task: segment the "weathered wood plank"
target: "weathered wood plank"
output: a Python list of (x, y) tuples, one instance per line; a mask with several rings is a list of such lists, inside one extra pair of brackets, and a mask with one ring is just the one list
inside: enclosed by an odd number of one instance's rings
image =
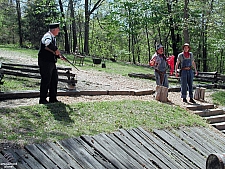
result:
[(225, 135), (223, 133), (212, 127), (210, 128), (212, 129), (206, 128), (200, 128), (194, 127), (196, 128), (192, 128), (200, 138), (207, 140), (208, 144), (212, 145), (212, 146), (217, 148), (216, 151), (221, 152), (219, 151), (225, 152), (225, 145), (224, 147), (225, 141)]
[(79, 137), (77, 138), (73, 138), (76, 139), (83, 147), (84, 145), (84, 147), (86, 150), (87, 151), (97, 160), (106, 168), (109, 169), (115, 169), (115, 168), (105, 157), (100, 154), (102, 153), (100, 153), (90, 146), (83, 140)]
[(225, 122), (217, 122), (219, 123), (215, 123), (211, 124), (211, 125), (219, 130), (225, 130)]
[(80, 137), (87, 142), (88, 142), (89, 146), (90, 145), (100, 153), (101, 153), (101, 155), (105, 158), (114, 166), (115, 166), (115, 168), (125, 169), (126, 167), (121, 164), (117, 159), (101, 146), (98, 142), (94, 141), (93, 137), (85, 136), (86, 135)]
[(162, 149), (161, 150), (166, 152), (166, 153), (171, 155), (171, 158), (175, 158), (173, 159), (183, 167), (181, 168), (196, 168), (196, 165), (195, 165), (185, 157), (183, 156), (181, 156), (180, 152), (174, 149), (173, 147), (166, 143), (166, 142), (155, 135), (153, 135), (150, 133), (144, 130), (144, 129), (140, 127), (136, 129), (136, 130), (140, 132), (138, 133), (143, 133), (149, 140), (154, 146), (154, 144), (158, 146), (158, 147)]
[[(4, 71), (4, 74), (17, 76), (24, 77), (33, 78), (37, 79), (41, 79), (41, 76), (38, 74), (30, 74), (18, 72), (6, 71)], [(67, 79), (59, 78), (58, 81), (66, 83), (75, 83), (73, 84), (77, 83), (77, 80)]]
[(188, 104), (187, 109), (192, 110), (198, 110), (209, 109), (213, 109), (214, 107), (214, 105), (213, 104), (205, 103), (204, 104), (198, 105), (197, 104), (193, 105), (189, 105)]
[(143, 139), (139, 134), (132, 130), (130, 130), (126, 132), (130, 133), (135, 139), (136, 139), (141, 142), (142, 145), (153, 154), (155, 155), (158, 160), (157, 161), (156, 160), (157, 164), (164, 163), (167, 167), (168, 168), (181, 168), (181, 166), (177, 163), (175, 162), (177, 161), (172, 160), (171, 155), (168, 154), (161, 150), (154, 144), (149, 143), (147, 138)]
[(5, 157), (0, 153), (0, 168), (2, 169), (6, 168), (10, 168), (15, 169), (15, 167), (11, 165)]
[(168, 166), (158, 160), (154, 154), (153, 154), (148, 150), (138, 141), (135, 138), (131, 137), (129, 133), (128, 133), (124, 130), (120, 130), (120, 133), (117, 132), (113, 134), (115, 135), (115, 136), (121, 139), (121, 141), (132, 149), (137, 153), (137, 156), (139, 156), (143, 158), (147, 163), (145, 165), (148, 169), (148, 167), (152, 168), (151, 167), (157, 168), (159, 165), (162, 168), (168, 167)]
[(162, 139), (173, 147), (178, 151), (190, 161), (194, 161), (193, 162), (196, 166), (196, 167), (200, 168), (204, 168), (205, 159), (201, 156), (199, 156), (198, 152), (197, 152), (189, 147), (186, 143), (182, 142), (183, 141), (175, 137), (174, 136), (173, 134), (167, 131), (168, 132), (161, 130), (154, 130), (154, 133), (160, 137)]
[[(37, 65), (31, 65), (19, 64), (7, 63), (3, 62), (2, 65), (13, 66), (23, 67), (34, 68), (39, 68), (39, 66)], [(64, 71), (68, 70), (70, 71), (73, 69), (70, 67), (61, 67), (57, 66), (57, 69), (60, 70), (66, 70)]]
[(225, 120), (225, 114), (221, 115), (218, 115), (210, 116), (203, 118), (206, 119), (209, 123), (210, 121), (210, 124), (221, 122), (224, 122)]
[(77, 143), (74, 139), (70, 138), (70, 139), (63, 140), (59, 142), (58, 143), (63, 147), (65, 151), (75, 158), (78, 163), (84, 168), (95, 169), (93, 168), (98, 169), (103, 168), (103, 166), (91, 155), (84, 149), (84, 147)]
[(60, 168), (54, 163), (52, 163), (54, 162), (50, 160), (41, 150), (36, 147), (36, 145), (32, 144), (34, 145), (29, 145), (25, 146), (25, 148), (34, 158), (46, 168), (53, 168), (55, 169)]
[(153, 89), (150, 89), (146, 90), (138, 90), (134, 91), (134, 95), (138, 96), (143, 95), (150, 95), (154, 93), (154, 90)]
[(71, 167), (63, 160), (62, 160), (60, 156), (59, 157), (55, 151), (54, 153), (54, 151), (48, 144), (44, 143), (42, 144), (38, 144), (36, 145), (45, 155), (46, 156), (52, 161), (56, 163), (56, 165), (60, 168), (67, 169), (71, 169)]
[(83, 169), (83, 167), (82, 167), (78, 164), (76, 160), (63, 150), (63, 148), (61, 148), (61, 146), (55, 143), (50, 142), (46, 143), (48, 144), (48, 146), (52, 148), (58, 156), (60, 156), (62, 159), (63, 160), (71, 166), (76, 169)]
[(125, 143), (123, 142), (122, 141), (124, 136), (119, 135), (122, 137), (119, 138), (117, 137), (113, 134), (109, 134), (108, 137), (110, 138), (119, 145), (122, 149), (139, 163), (142, 167), (146, 167), (146, 168), (150, 167), (151, 168), (155, 168), (148, 159), (148, 161), (147, 161), (143, 158), (138, 155), (133, 149), (133, 147), (131, 147)]
[(38, 161), (28, 152), (24, 149), (18, 149), (14, 151), (16, 152), (15, 153), (19, 156), (21, 156), (19, 157), (23, 160), (22, 163), (23, 161), (32, 169), (45, 169), (43, 165)]
[(138, 163), (122, 149), (105, 135), (106, 134), (100, 134), (96, 136), (94, 136), (95, 141), (96, 141), (103, 147), (118, 160), (122, 164), (128, 168), (134, 168), (135, 166), (139, 168), (140, 167), (141, 167), (139, 163)]
[(216, 115), (220, 115), (225, 114), (223, 110), (218, 108), (214, 109), (208, 109), (204, 110), (194, 111), (193, 113), (202, 117), (212, 116)]
[(108, 95), (134, 95), (134, 91), (128, 90), (113, 90), (115, 91), (109, 90), (108, 93)]
[[(15, 152), (13, 149), (8, 149), (2, 152), (4, 154), (6, 153), (11, 155), (9, 156), (12, 156), (14, 160), (9, 163), (10, 166), (4, 167), (7, 168), (14, 168), (14, 167), (18, 169), (33, 169), (31, 168), (30, 168), (26, 162), (17, 154)], [(10, 165), (10, 163), (13, 164), (15, 165)], [(0, 167), (1, 169), (1, 164)]]
[(198, 142), (196, 138), (195, 140), (196, 137), (193, 135), (189, 135), (189, 134), (184, 132), (180, 130), (171, 130), (176, 134), (174, 135), (178, 135), (181, 138), (191, 146), (192, 146), (192, 148), (197, 150), (199, 152), (205, 157), (207, 157), (211, 150), (211, 149), (206, 146), (204, 146), (204, 142)]

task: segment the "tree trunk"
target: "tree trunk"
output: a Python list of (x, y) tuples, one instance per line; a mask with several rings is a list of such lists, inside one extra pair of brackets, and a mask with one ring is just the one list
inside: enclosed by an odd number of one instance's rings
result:
[(20, 0), (16, 0), (16, 5), (17, 15), (18, 21), (19, 35), (19, 42), (21, 48), (23, 45), (22, 35), (21, 24), (21, 11), (20, 4)]
[(151, 59), (151, 56), (150, 43), (148, 29), (148, 27), (147, 22), (145, 26), (146, 35), (148, 50), (148, 57), (149, 57), (148, 61), (152, 60)]
[(89, 13), (90, 15), (89, 11), (89, 7), (88, 9), (89, 4), (88, 0), (85, 0), (85, 27), (84, 42), (84, 51), (85, 55), (88, 55), (89, 53), (89, 22), (90, 18)]
[[(171, 16), (169, 20), (170, 22), (170, 28), (172, 43), (173, 54), (175, 57), (175, 64), (179, 53), (178, 50), (177, 45), (179, 41), (179, 36), (177, 39), (175, 35), (174, 24), (173, 19)], [(168, 2), (167, 5), (168, 9), (168, 13), (171, 14), (172, 14), (171, 5), (173, 5)]]
[(72, 51), (75, 52), (76, 51), (77, 43), (77, 37), (76, 24), (75, 20), (74, 11), (73, 0), (71, 0), (69, 1), (70, 5), (70, 15), (72, 19)]
[[(63, 27), (63, 28), (65, 35), (65, 51), (68, 53), (70, 53), (69, 41), (68, 34), (66, 26), (66, 23)], [(62, 14), (62, 18), (65, 18), (65, 14), (64, 16), (62, 1), (60, 0), (59, 0), (59, 4), (61, 13)]]
[(188, 17), (189, 19), (188, 14), (188, 6), (189, 0), (184, 0), (184, 26), (183, 30), (184, 40), (185, 43), (190, 43), (189, 35), (188, 28)]

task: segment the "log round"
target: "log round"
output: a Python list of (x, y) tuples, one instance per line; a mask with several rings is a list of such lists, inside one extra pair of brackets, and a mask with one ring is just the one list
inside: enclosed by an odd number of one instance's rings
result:
[(210, 154), (207, 159), (206, 164), (206, 169), (224, 169), (225, 167), (225, 153), (221, 154), (216, 153), (214, 154)]

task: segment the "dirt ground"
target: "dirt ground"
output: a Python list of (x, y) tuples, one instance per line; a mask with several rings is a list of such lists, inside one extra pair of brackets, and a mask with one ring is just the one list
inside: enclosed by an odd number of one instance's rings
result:
[[(82, 70), (81, 67), (79, 72), (73, 69), (73, 73), (77, 74), (77, 78), (78, 82), (76, 85), (76, 90), (80, 91), (95, 90), (105, 91), (108, 90), (147, 90), (151, 89), (155, 90), (156, 85), (154, 81), (150, 80), (127, 77), (120, 75), (114, 75), (103, 72)], [(144, 100), (149, 101), (155, 99), (154, 94), (153, 95), (137, 96), (126, 96), (122, 95), (122, 96), (118, 95), (114, 96), (105, 95), (99, 96), (81, 96), (77, 97), (59, 96), (58, 99), (59, 100), (66, 104), (77, 102), (88, 102), (97, 101), (120, 100)], [(24, 63), (32, 65), (37, 65), (37, 59), (31, 58), (26, 55), (15, 52), (0, 50), (0, 59), (2, 58), (7, 59), (7, 62), (23, 64)], [(26, 98), (22, 99), (8, 100), (0, 101), (0, 107), (14, 107), (32, 105), (38, 104), (39, 98)], [(167, 103), (173, 105), (178, 105), (185, 108), (188, 103), (183, 103), (180, 97), (180, 92), (169, 92), (168, 98), (171, 102)], [(210, 96), (215, 90), (206, 90), (205, 98), (205, 102), (212, 103), (212, 100)], [(65, 85), (59, 82), (58, 89), (65, 88)], [(198, 104), (202, 102), (197, 101)]]

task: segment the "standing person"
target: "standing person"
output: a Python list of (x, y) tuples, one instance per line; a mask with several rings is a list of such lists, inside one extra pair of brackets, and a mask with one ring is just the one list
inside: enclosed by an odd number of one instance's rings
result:
[[(57, 58), (61, 58), (61, 54), (56, 45), (56, 41), (55, 36), (57, 36), (60, 31), (59, 24), (60, 23), (53, 23), (49, 25), (49, 32), (45, 33), (41, 40), (41, 43), (38, 55), (38, 63), (40, 71), (41, 78), (40, 91), (40, 97), (39, 104), (45, 104), (50, 103), (59, 102), (57, 99), (57, 92), (58, 78), (58, 74), (56, 66)], [(48, 92), (49, 90), (49, 101), (46, 100)]]
[(187, 88), (188, 86), (189, 95), (191, 104), (192, 103), (196, 103), (193, 99), (193, 79), (194, 75), (193, 73), (192, 66), (193, 66), (195, 70), (195, 74), (197, 75), (198, 73), (196, 67), (196, 65), (194, 59), (193, 54), (194, 53), (190, 52), (190, 48), (191, 49), (189, 44), (187, 43), (185, 43), (182, 48), (183, 48), (183, 52), (179, 54), (177, 60), (175, 68), (176, 73), (176, 77), (178, 77), (178, 73), (177, 71), (179, 63), (181, 66), (180, 74), (181, 86), (181, 98), (183, 98), (183, 102), (187, 103), (187, 98), (186, 100), (187, 94)]
[(166, 73), (167, 64), (166, 60), (166, 56), (164, 54), (164, 49), (162, 45), (161, 44), (157, 44), (159, 45), (156, 45), (156, 53), (152, 56), (152, 60), (154, 58), (155, 61), (153, 66), (151, 66), (155, 69), (155, 73), (156, 83), (157, 85), (167, 87), (167, 88), (169, 87), (168, 78), (167, 74)]

